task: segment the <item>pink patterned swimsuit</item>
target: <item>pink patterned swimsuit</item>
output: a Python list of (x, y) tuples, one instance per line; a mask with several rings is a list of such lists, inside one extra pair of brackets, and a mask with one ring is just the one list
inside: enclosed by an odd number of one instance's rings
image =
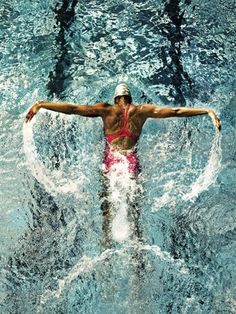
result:
[(138, 158), (135, 150), (128, 151), (126, 155), (120, 155), (113, 151), (111, 145), (110, 145), (113, 140), (117, 138), (126, 137), (132, 139), (136, 143), (139, 137), (139, 136), (129, 131), (128, 126), (127, 128), (128, 117), (128, 113), (130, 106), (131, 105), (129, 105), (125, 113), (122, 112), (122, 116), (123, 126), (120, 131), (117, 132), (112, 134), (107, 134), (105, 135), (106, 143), (105, 154), (103, 162), (105, 165), (106, 171), (109, 171), (112, 166), (123, 161), (124, 161), (124, 157), (128, 163), (128, 169), (130, 173), (137, 174), (140, 172), (140, 167)]

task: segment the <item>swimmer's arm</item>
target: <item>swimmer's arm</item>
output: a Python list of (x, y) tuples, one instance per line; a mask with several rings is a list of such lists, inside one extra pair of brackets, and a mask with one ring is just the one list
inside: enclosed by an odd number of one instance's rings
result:
[(82, 105), (74, 105), (69, 103), (61, 102), (51, 102), (41, 101), (36, 103), (30, 108), (30, 109), (26, 116), (26, 122), (30, 121), (33, 117), (41, 108), (67, 114), (77, 114), (82, 116), (91, 117), (97, 117), (101, 116), (105, 113), (106, 109), (109, 105), (105, 103), (98, 103), (92, 106)]
[(91, 117), (100, 117), (104, 116), (107, 112), (107, 108), (110, 107), (109, 104), (101, 102), (102, 103), (97, 103), (93, 105), (79, 105), (73, 106), (72, 110), (72, 114), (77, 114), (82, 116)]
[(211, 118), (215, 126), (220, 130), (221, 128), (221, 123), (214, 110), (206, 108), (188, 108), (184, 107), (170, 108), (156, 107), (158, 106), (151, 105), (147, 104), (149, 105), (141, 105), (140, 108), (146, 118), (159, 118), (180, 117), (187, 117), (191, 116), (208, 114)]

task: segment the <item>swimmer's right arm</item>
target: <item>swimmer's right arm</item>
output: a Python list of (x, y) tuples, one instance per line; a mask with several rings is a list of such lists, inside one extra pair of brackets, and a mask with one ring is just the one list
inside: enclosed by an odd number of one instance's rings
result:
[(91, 117), (96, 117), (103, 116), (106, 110), (107, 106), (109, 106), (108, 104), (104, 103), (98, 103), (92, 106), (84, 105), (74, 105), (69, 103), (61, 102), (52, 102), (41, 101), (37, 102), (31, 107), (26, 116), (26, 122), (30, 121), (33, 117), (41, 108), (67, 114), (77, 114), (82, 116)]

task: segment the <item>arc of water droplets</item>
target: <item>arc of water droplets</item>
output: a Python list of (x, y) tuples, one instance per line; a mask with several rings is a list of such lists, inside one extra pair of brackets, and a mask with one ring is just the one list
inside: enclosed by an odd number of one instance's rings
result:
[(185, 201), (190, 200), (195, 198), (201, 193), (205, 190), (216, 181), (221, 165), (222, 156), (221, 149), (221, 136), (219, 132), (218, 131), (215, 135), (211, 149), (209, 158), (207, 164), (204, 169), (202, 173), (197, 179), (190, 187), (190, 192), (189, 192), (181, 197)]
[[(182, 201), (193, 201), (199, 194), (208, 189), (208, 187), (214, 183), (220, 170), (221, 164), (222, 155), (221, 150), (221, 134), (217, 131), (213, 140), (208, 160), (206, 165), (199, 177), (190, 185), (187, 193), (182, 190), (177, 191), (182, 197)], [(156, 212), (166, 204), (173, 206), (175, 205), (175, 200), (173, 200), (173, 196), (171, 194), (172, 189), (174, 185), (174, 181), (170, 180), (166, 185), (165, 183), (165, 188), (168, 189), (161, 197), (155, 199), (155, 206), (152, 212)]]
[[(29, 123), (24, 123), (23, 128), (23, 147), (27, 160), (28, 166), (30, 169), (33, 176), (41, 183), (45, 186), (46, 190), (52, 193), (73, 193), (78, 199), (81, 198), (80, 188), (86, 180), (85, 176), (81, 173), (79, 180), (67, 180), (66, 184), (62, 181), (65, 181), (62, 176), (59, 169), (56, 174), (57, 178), (57, 184), (55, 184), (51, 178), (52, 174), (49, 169), (46, 168), (40, 161), (37, 154), (37, 150), (35, 144), (33, 136), (33, 127), (36, 121), (36, 117)], [(61, 179), (61, 184), (60, 182)]]

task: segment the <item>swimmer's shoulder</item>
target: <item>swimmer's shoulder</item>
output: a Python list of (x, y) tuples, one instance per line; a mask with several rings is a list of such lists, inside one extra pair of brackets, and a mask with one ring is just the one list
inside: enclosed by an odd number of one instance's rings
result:
[(111, 105), (109, 103), (105, 102), (98, 102), (93, 105), (95, 106), (102, 107), (107, 108), (105, 107), (110, 107)]
[(93, 105), (94, 106), (98, 108), (100, 108), (106, 110), (110, 110), (112, 107), (113, 106), (106, 102), (98, 102)]
[(134, 109), (136, 113), (140, 113), (145, 109), (147, 104), (143, 104), (145, 103), (141, 104), (133, 103), (132, 106), (133, 104), (133, 109)]
[(145, 118), (149, 117), (150, 113), (151, 113), (157, 108), (158, 108), (160, 107), (153, 104), (147, 103), (143, 103), (141, 104), (137, 104), (136, 107), (136, 112), (137, 116), (138, 116), (143, 119), (147, 119)]
[(98, 102), (100, 103), (96, 103), (95, 105), (100, 111), (101, 115), (105, 115), (106, 116), (114, 113), (115, 109), (114, 111), (114, 106), (106, 102)]

